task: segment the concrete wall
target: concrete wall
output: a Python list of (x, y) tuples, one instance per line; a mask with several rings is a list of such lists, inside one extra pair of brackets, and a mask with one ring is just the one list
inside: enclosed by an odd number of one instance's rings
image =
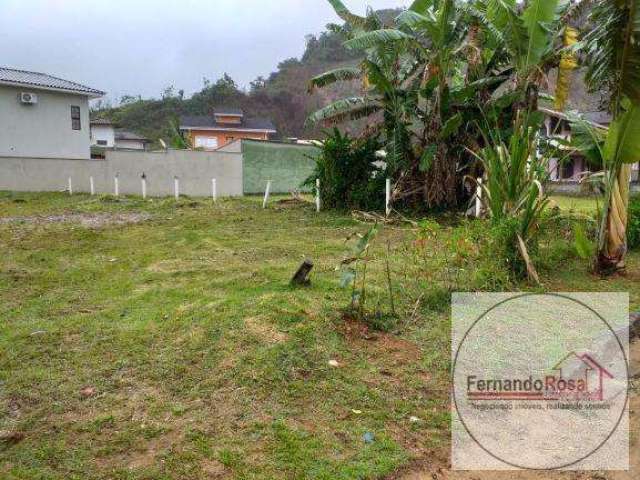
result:
[[(25, 87), (0, 86), (0, 156), (81, 159), (90, 159), (90, 131), (88, 98), (84, 96), (41, 90)], [(81, 110), (81, 130), (72, 130), (71, 106), (79, 106)], [(19, 95), (22, 91), (38, 95), (38, 103), (34, 105), (25, 105), (20, 102)]]
[[(563, 195), (576, 196), (584, 195), (585, 193), (584, 186), (577, 182), (573, 181), (557, 181), (548, 183), (547, 188), (550, 193)], [(640, 193), (640, 183), (634, 181), (630, 186), (630, 192), (634, 194), (636, 193)]]
[(115, 148), (119, 149), (140, 150), (145, 150), (145, 142), (138, 140), (131, 140), (115, 139)]
[(320, 152), (317, 147), (283, 143), (242, 140), (242, 152), (244, 163), (244, 194), (263, 194), (268, 180), (272, 181), (272, 193), (285, 193), (295, 190), (302, 190), (301, 185), (315, 170), (316, 163), (315, 158)]
[(93, 176), (97, 193), (114, 193), (114, 176), (118, 173), (120, 194), (141, 195), (141, 174), (145, 174), (147, 178), (147, 193), (151, 196), (168, 196), (174, 194), (174, 175), (180, 178), (180, 193), (191, 196), (211, 196), (211, 178), (217, 179), (217, 192), (220, 197), (242, 195), (242, 155), (238, 153), (177, 151), (170, 151), (165, 153), (106, 151), (106, 160), (88, 160), (0, 157), (0, 190), (23, 191), (60, 191), (67, 188), (68, 178), (71, 176), (74, 192), (90, 192), (89, 177)]

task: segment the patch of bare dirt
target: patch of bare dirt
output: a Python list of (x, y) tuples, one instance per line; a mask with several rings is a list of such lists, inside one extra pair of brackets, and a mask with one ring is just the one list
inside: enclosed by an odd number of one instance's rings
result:
[(97, 214), (67, 214), (44, 216), (14, 217), (8, 217), (0, 218), (0, 224), (36, 224), (34, 225), (57, 223), (75, 223), (87, 228), (101, 228), (107, 226), (141, 223), (150, 219), (151, 215), (144, 213), (101, 213)]
[(257, 317), (250, 317), (244, 319), (246, 329), (251, 333), (263, 339), (267, 343), (273, 343), (271, 344), (280, 343), (285, 341), (289, 338), (285, 333), (278, 331), (275, 326), (268, 322), (265, 318), (259, 316)]
[(222, 478), (226, 477), (228, 473), (226, 469), (223, 464), (215, 460), (205, 460), (201, 462), (201, 467), (203, 472), (207, 478), (215, 479), (216, 478)]

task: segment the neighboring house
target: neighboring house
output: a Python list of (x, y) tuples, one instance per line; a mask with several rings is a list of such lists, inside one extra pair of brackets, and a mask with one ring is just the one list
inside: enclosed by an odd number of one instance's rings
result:
[(150, 141), (144, 137), (132, 132), (121, 129), (115, 128), (111, 121), (104, 119), (96, 119), (91, 121), (91, 145), (98, 148), (128, 150), (145, 150)]
[[(576, 183), (583, 179), (586, 173), (598, 170), (599, 166), (592, 166), (584, 156), (577, 152), (569, 155), (561, 161), (556, 158), (550, 159), (550, 180), (555, 182)], [(546, 115), (544, 134), (549, 138), (569, 141), (571, 138), (571, 126), (566, 114), (549, 109), (541, 108), (540, 110)], [(607, 112), (601, 111), (581, 113), (581, 115), (594, 129), (607, 129), (611, 121), (611, 117)], [(640, 181), (639, 174), (639, 163), (632, 165), (632, 182), (636, 182)], [(637, 157), (640, 163), (640, 150)], [(561, 151), (564, 148), (560, 146)], [(565, 150), (569, 147), (564, 147)]]
[(85, 159), (90, 157), (89, 99), (98, 98), (104, 95), (102, 91), (46, 74), (0, 67), (0, 156), (11, 157)]
[[(593, 170), (588, 163), (587, 159), (578, 152), (575, 152), (561, 160), (556, 158), (552, 158), (549, 165), (551, 181), (577, 182), (581, 180), (586, 172)], [(566, 114), (551, 109), (541, 108), (540, 110), (546, 115), (544, 126), (544, 135), (548, 138), (564, 141), (571, 141), (571, 125)], [(610, 117), (604, 112), (592, 112), (580, 114), (594, 129), (606, 129), (610, 121)], [(561, 152), (569, 150), (570, 148), (559, 143), (558, 146)]]
[(220, 108), (215, 110), (213, 114), (208, 116), (182, 116), (180, 123), (180, 131), (185, 137), (190, 139), (194, 148), (208, 150), (215, 150), (239, 139), (269, 140), (270, 136), (277, 132), (271, 120), (265, 119), (250, 119), (245, 117), (243, 110), (235, 109)]

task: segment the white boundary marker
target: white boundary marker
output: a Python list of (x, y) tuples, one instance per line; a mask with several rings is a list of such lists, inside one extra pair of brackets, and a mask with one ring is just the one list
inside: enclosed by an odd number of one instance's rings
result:
[(217, 200), (217, 182), (215, 178), (213, 178), (212, 181), (211, 185), (212, 187), (212, 196), (213, 202), (216, 202)]
[(316, 205), (316, 211), (319, 212), (321, 211), (321, 204), (320, 185), (320, 178), (316, 179), (316, 197), (315, 201)]
[(90, 192), (91, 196), (95, 195), (95, 187), (93, 175), (89, 177), (90, 188)]
[(176, 176), (174, 176), (174, 194), (176, 201), (179, 200), (180, 192), (179, 182), (179, 178)]
[(69, 195), (73, 195), (72, 178), (73, 177), (68, 177), (68, 187)]
[(114, 193), (115, 197), (118, 197), (119, 195), (119, 178), (117, 173), (114, 177)]
[(477, 181), (476, 199), (475, 206), (475, 214), (476, 218), (480, 218), (482, 213), (482, 186), (483, 182), (482, 178), (478, 178)]
[(270, 194), (271, 187), (272, 181), (270, 180), (268, 180), (266, 187), (263, 203), (263, 209), (266, 209)]
[(385, 198), (385, 213), (387, 217), (391, 214), (391, 179), (387, 177), (386, 181)]
[(142, 198), (145, 199), (146, 199), (147, 195), (147, 188), (146, 177), (144, 173), (141, 178), (141, 182)]

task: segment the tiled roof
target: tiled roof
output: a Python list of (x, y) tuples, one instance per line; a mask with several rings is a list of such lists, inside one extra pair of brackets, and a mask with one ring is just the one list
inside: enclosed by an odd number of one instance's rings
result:
[(119, 129), (115, 131), (115, 140), (128, 140), (145, 141), (149, 141), (146, 138), (132, 132), (127, 131)]
[(214, 109), (214, 115), (218, 115), (223, 116), (227, 115), (230, 116), (244, 116), (244, 114), (243, 110), (237, 108), (223, 107), (219, 107)]
[(181, 129), (199, 128), (229, 130), (254, 130), (275, 132), (276, 128), (271, 120), (267, 119), (253, 119), (243, 118), (242, 122), (237, 124), (223, 123), (217, 122), (214, 115), (210, 116), (185, 116), (181, 117)]
[(590, 112), (586, 112), (582, 113), (583, 117), (589, 121), (599, 124), (603, 125), (607, 125), (611, 123), (612, 118), (611, 114), (605, 111), (594, 111)]
[(78, 83), (66, 80), (42, 73), (13, 69), (5, 67), (0, 67), (0, 84), (5, 84), (22, 85), (34, 88), (51, 89), (59, 90), (95, 97), (103, 96), (105, 92), (82, 85)]
[(108, 126), (112, 125), (112, 122), (110, 120), (102, 118), (98, 119), (95, 119), (91, 120), (90, 124), (93, 125), (101, 125)]

